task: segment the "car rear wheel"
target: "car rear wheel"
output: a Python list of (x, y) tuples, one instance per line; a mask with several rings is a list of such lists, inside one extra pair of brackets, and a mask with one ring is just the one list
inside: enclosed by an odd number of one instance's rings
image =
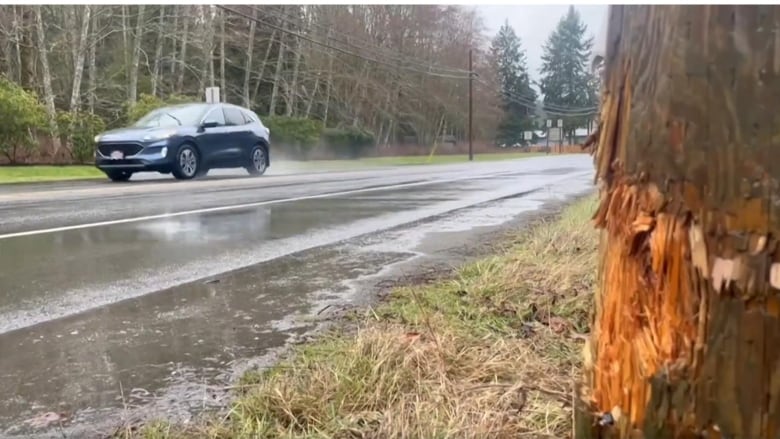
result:
[(267, 169), (267, 151), (264, 146), (260, 145), (256, 145), (251, 151), (248, 165), (246, 167), (248, 171), (251, 175), (259, 176), (264, 174)]
[(124, 182), (129, 180), (132, 176), (132, 172), (126, 171), (104, 171), (108, 178), (115, 182)]
[(175, 178), (185, 180), (191, 179), (198, 175), (199, 172), (200, 160), (197, 150), (191, 145), (185, 144), (180, 147), (177, 153), (172, 172)]

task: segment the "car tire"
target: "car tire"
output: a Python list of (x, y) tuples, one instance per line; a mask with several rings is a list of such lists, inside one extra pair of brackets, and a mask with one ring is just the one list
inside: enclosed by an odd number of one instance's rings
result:
[(196, 148), (189, 144), (185, 144), (180, 146), (176, 154), (174, 163), (172, 169), (172, 173), (176, 179), (187, 180), (195, 178), (200, 173), (200, 157)]
[(247, 171), (254, 176), (261, 176), (267, 171), (267, 150), (264, 145), (259, 144), (254, 146), (250, 152), (248, 163), (246, 166)]
[(132, 172), (126, 171), (104, 171), (109, 179), (115, 182), (125, 182), (129, 180), (132, 176)]

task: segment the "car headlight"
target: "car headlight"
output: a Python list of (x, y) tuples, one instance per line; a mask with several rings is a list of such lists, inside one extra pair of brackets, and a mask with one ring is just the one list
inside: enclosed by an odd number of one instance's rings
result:
[(100, 135), (96, 135), (94, 138), (94, 142), (97, 143), (100, 141)]
[(153, 141), (166, 139), (176, 134), (176, 130), (166, 130), (164, 131), (157, 131), (146, 135), (143, 139), (145, 141)]

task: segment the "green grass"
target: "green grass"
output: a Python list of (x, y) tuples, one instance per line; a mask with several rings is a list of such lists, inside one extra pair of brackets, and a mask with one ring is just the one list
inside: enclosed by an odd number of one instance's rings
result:
[(450, 280), (398, 289), (376, 308), (351, 316), (356, 328), (337, 330), (299, 348), (285, 361), (270, 370), (247, 372), (236, 385), (236, 397), (228, 412), (183, 426), (154, 422), (137, 432), (121, 431), (118, 436), (148, 439), (196, 438), (372, 438), (395, 437), (435, 438), (468, 437), (514, 438), (521, 437), (566, 437), (571, 429), (570, 385), (579, 372), (582, 344), (580, 334), (587, 332), (596, 270), (597, 235), (589, 220), (596, 206), (594, 197), (569, 206), (558, 219), (539, 224), (519, 234), (494, 256), (463, 267)]
[(19, 183), (40, 182), (70, 180), (104, 178), (106, 176), (93, 166), (88, 166), (0, 166), (0, 184), (5, 183)]
[[(294, 167), (302, 171), (309, 170), (349, 170), (364, 167), (378, 167), (460, 163), (467, 163), (468, 155), (437, 155), (432, 157), (424, 156), (407, 156), (368, 158), (356, 160), (331, 160), (300, 162), (295, 162)], [(0, 184), (7, 183), (20, 183), (43, 182), (88, 179), (102, 179), (106, 176), (93, 166), (0, 166)], [(544, 154), (530, 153), (496, 153), (492, 154), (478, 154), (474, 156), (475, 160), (481, 162), (527, 158)], [(289, 161), (281, 166), (289, 166)]]

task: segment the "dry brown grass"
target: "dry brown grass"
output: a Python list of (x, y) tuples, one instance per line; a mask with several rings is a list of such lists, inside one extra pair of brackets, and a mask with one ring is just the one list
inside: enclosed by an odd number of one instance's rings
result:
[(433, 285), (399, 289), (382, 305), (360, 317), (357, 331), (329, 335), (300, 349), (290, 359), (271, 371), (250, 373), (240, 383), (241, 390), (226, 417), (185, 431), (156, 423), (141, 434), (147, 439), (182, 437), (249, 438), (475, 438), (568, 437), (571, 427), (571, 383), (579, 375), (582, 341), (580, 335), (587, 332), (596, 261), (597, 236), (589, 221), (596, 204), (593, 198), (573, 204), (555, 221), (539, 225), (523, 233), (503, 254), (462, 268), (456, 280)]

